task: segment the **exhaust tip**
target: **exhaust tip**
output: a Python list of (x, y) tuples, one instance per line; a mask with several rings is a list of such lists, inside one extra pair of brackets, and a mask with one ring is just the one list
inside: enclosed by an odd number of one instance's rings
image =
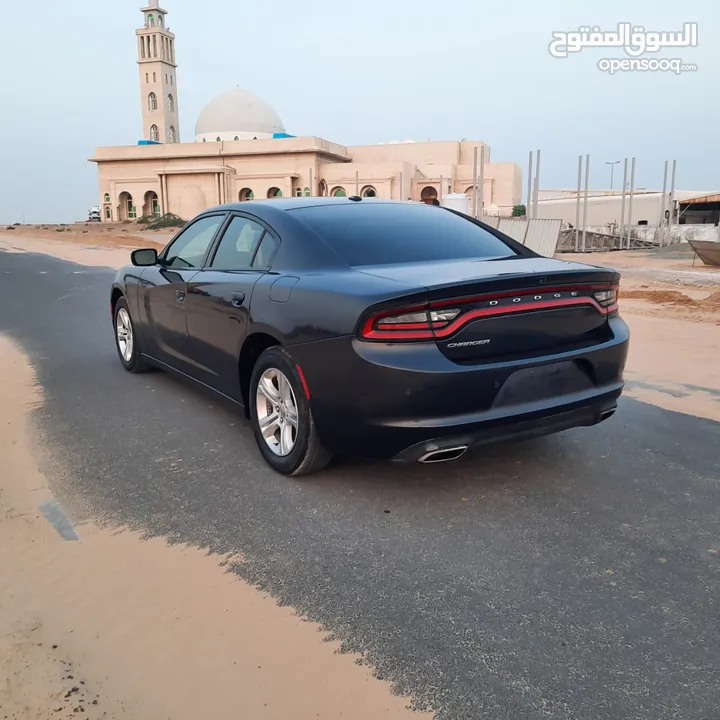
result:
[(431, 464), (451, 461), (460, 458), (466, 451), (468, 447), (464, 445), (447, 448), (444, 448), (428, 452), (417, 460), (418, 462), (424, 464)]
[(616, 408), (612, 409), (603, 411), (600, 415), (600, 422), (601, 422), (609, 418), (616, 413)]

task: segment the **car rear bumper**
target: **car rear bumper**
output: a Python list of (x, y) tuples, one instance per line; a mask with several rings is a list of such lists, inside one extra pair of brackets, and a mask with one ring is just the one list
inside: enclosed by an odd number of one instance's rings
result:
[(485, 418), (463, 432), (423, 440), (403, 450), (394, 456), (394, 460), (402, 462), (417, 462), (433, 453), (452, 448), (470, 449), (476, 446), (506, 440), (519, 440), (546, 435), (577, 427), (587, 427), (597, 424), (610, 417), (615, 412), (618, 398), (622, 390), (622, 384), (618, 388), (599, 397), (588, 398), (591, 404), (570, 405), (565, 403), (554, 408), (544, 407), (539, 409), (537, 413), (505, 415), (498, 424)]
[(395, 345), (363, 342), (347, 337), (287, 347), (307, 380), (313, 414), (320, 438), (330, 450), (342, 454), (415, 461), (432, 450), (456, 446), (471, 446), (498, 440), (529, 437), (597, 423), (613, 412), (623, 387), (622, 377), (627, 355), (629, 336), (627, 325), (618, 317), (611, 318), (612, 339), (590, 347), (527, 359), (462, 366), (447, 359), (434, 344)]

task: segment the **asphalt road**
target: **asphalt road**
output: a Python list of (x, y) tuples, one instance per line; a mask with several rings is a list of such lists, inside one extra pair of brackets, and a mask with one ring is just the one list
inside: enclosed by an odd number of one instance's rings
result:
[(716, 719), (720, 705), (720, 556), (706, 551), (720, 542), (719, 424), (624, 398), (615, 417), (598, 427), (522, 443), (492, 447), (453, 463), (434, 467), (344, 463), (319, 476), (298, 481), (275, 475), (263, 465), (245, 420), (212, 397), (161, 372), (135, 377), (122, 371), (114, 348), (108, 305), (112, 271), (78, 266), (44, 256), (0, 253), (0, 330), (18, 341), (33, 360), (47, 399), (37, 414), (38, 428), (56, 461), (47, 465), (55, 492), (77, 519), (92, 517), (246, 558), (234, 571), (327, 628), (348, 650), (361, 651), (379, 674), (445, 719)]

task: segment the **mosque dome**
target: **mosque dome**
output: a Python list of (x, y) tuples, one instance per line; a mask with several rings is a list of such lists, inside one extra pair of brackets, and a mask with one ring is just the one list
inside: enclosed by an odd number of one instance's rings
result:
[(281, 120), (273, 108), (263, 100), (240, 87), (237, 87), (216, 97), (207, 104), (198, 117), (195, 130), (196, 142), (214, 142), (218, 140), (225, 141), (272, 138), (274, 133), (284, 133), (285, 129)]

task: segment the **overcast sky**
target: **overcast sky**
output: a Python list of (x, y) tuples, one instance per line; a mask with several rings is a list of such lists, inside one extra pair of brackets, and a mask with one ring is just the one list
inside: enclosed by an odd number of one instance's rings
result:
[[(328, 0), (240, 2), (236, 0), (162, 0), (176, 39), (182, 140), (192, 141), (198, 113), (211, 98), (238, 84), (261, 96), (276, 109), (290, 134), (315, 135), (344, 144), (366, 144), (396, 140), (483, 140), (491, 146), (492, 160), (517, 162), (525, 173), (528, 150), (542, 148), (541, 187), (575, 187), (578, 153), (591, 153), (591, 187), (609, 186), (608, 161), (636, 155), (639, 187), (661, 187), (664, 160), (677, 159), (679, 189), (716, 190), (720, 185), (720, 41), (720, 2), (701, 0), (686, 5), (675, 0), (585, 2), (552, 0), (542, 2), (390, 0), (343, 3)], [(135, 144), (141, 135), (135, 29), (143, 23), (138, 2), (131, 0), (91, 3), (74, 0), (36, 0), (33, 4), (5, 3), (2, 10), (4, 34), (0, 55), (0, 222), (54, 222), (80, 220), (98, 199), (95, 165), (86, 161), (97, 145)], [(548, 50), (553, 31), (571, 31), (588, 24), (612, 31), (622, 21), (654, 30), (679, 31), (686, 22), (698, 22), (698, 47), (662, 51), (659, 55), (699, 65), (696, 73), (603, 73), (595, 67), (600, 58), (626, 57), (620, 49), (587, 48), (566, 59), (553, 58)]]

